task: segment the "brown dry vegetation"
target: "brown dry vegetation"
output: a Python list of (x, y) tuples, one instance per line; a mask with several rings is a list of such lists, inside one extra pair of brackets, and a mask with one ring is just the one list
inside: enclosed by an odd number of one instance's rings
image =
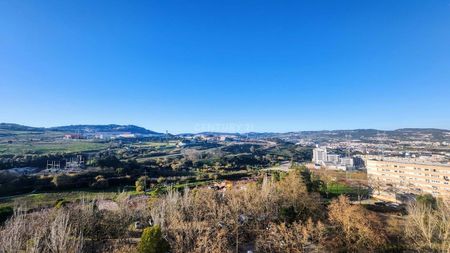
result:
[[(347, 197), (341, 196), (326, 206), (317, 192), (308, 192), (299, 171), (293, 171), (278, 181), (273, 178), (264, 177), (261, 183), (252, 182), (224, 191), (217, 191), (205, 188), (187, 189), (183, 192), (171, 191), (160, 197), (151, 198), (146, 205), (131, 205), (129, 197), (123, 196), (117, 200), (118, 207), (113, 210), (99, 210), (96, 201), (73, 203), (65, 207), (50, 209), (27, 214), (18, 212), (0, 229), (0, 252), (137, 252), (136, 242), (140, 236), (140, 230), (133, 229), (133, 223), (138, 221), (148, 227), (150, 222), (161, 227), (163, 237), (170, 244), (171, 252), (236, 252), (251, 249), (257, 252), (368, 252), (380, 251), (393, 243), (407, 244), (420, 251), (449, 252), (449, 207), (438, 201), (437, 207), (412, 205), (406, 218), (392, 219), (382, 220), (379, 214), (365, 209), (364, 206), (351, 204)], [(394, 242), (391, 238), (398, 238)]]
[(450, 252), (450, 207), (448, 203), (442, 201), (438, 201), (435, 207), (419, 203), (411, 203), (408, 208), (408, 215), (405, 226), (405, 237), (416, 249), (422, 252)]
[(0, 252), (105, 252), (110, 252), (114, 251), (116, 247), (127, 248), (123, 247), (130, 244), (130, 238), (134, 237), (129, 228), (134, 221), (144, 221), (149, 219), (148, 209), (130, 209), (125, 197), (118, 201), (119, 207), (117, 210), (98, 210), (96, 201), (74, 203), (64, 207), (50, 209), (46, 209), (28, 214), (22, 212), (18, 212), (10, 219), (4, 225), (0, 230)]
[(325, 243), (324, 238), (325, 240), (326, 227), (319, 220), (316, 224), (310, 219), (305, 223), (299, 222), (295, 222), (291, 224), (282, 223), (280, 224), (273, 223), (269, 224), (268, 228), (265, 232), (258, 235), (256, 242), (257, 252), (285, 252), (289, 253), (306, 252), (314, 251), (318, 252), (324, 250), (323, 246)]
[(329, 220), (335, 233), (340, 235), (333, 238), (333, 242), (340, 248), (346, 248), (350, 251), (357, 251), (363, 249), (367, 249), (368, 251), (372, 251), (383, 246), (387, 241), (387, 237), (383, 227), (384, 226), (380, 218), (375, 214), (365, 209), (359, 205), (351, 205), (347, 197), (341, 196), (334, 200), (333, 200), (329, 207)]
[(74, 226), (69, 222), (70, 218), (69, 212), (62, 210), (56, 210), (54, 211), (45, 211), (28, 215), (21, 213), (17, 213), (12, 220), (10, 219), (0, 233), (0, 252), (65, 252), (74, 253), (82, 251), (84, 241), (81, 231)]
[(320, 218), (322, 206), (320, 196), (309, 194), (297, 173), (292, 173), (277, 184), (265, 178), (262, 184), (250, 183), (243, 189), (235, 189), (225, 192), (213, 191), (205, 189), (187, 191), (182, 194), (178, 192), (171, 192), (153, 204), (151, 214), (154, 222), (161, 226), (174, 252), (233, 252), (241, 245), (254, 242), (256, 237), (265, 231), (269, 224), (282, 221), (280, 214), (284, 210), (292, 210), (289, 219), (304, 221), (310, 217), (316, 219)]
[(264, 177), (262, 184), (250, 183), (243, 189), (234, 189), (230, 191), (220, 192), (203, 189), (191, 191), (187, 191), (183, 194), (176, 192), (172, 192), (152, 204), (151, 214), (154, 222), (162, 227), (163, 231), (171, 246), (173, 252), (234, 252), (251, 244), (260, 252), (289, 252), (334, 251), (338, 250), (355, 251), (361, 250), (372, 251), (387, 242), (380, 219), (374, 214), (359, 206), (351, 205), (346, 197), (342, 197), (330, 204), (329, 217), (325, 207), (317, 193), (309, 193), (298, 172), (291, 172), (278, 183)]

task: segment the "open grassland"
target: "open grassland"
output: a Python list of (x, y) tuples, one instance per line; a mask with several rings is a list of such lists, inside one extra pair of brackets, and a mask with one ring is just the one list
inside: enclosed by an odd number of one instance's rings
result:
[[(0, 198), (0, 207), (11, 206), (21, 206), (27, 209), (36, 209), (54, 206), (58, 200), (63, 199), (66, 201), (73, 202), (80, 200), (88, 200), (90, 201), (96, 199), (113, 199), (120, 194), (119, 189), (115, 188), (110, 188), (112, 189), (99, 191), (97, 190), (93, 190), (85, 189), (87, 190), (67, 191), (36, 193), (26, 194), (7, 197)], [(129, 194), (136, 194), (135, 190), (130, 188)]]
[[(20, 206), (26, 209), (37, 209), (50, 207), (54, 206), (57, 201), (62, 199), (69, 202), (74, 202), (82, 200), (91, 201), (97, 199), (108, 199), (115, 200), (118, 195), (125, 191), (127, 195), (135, 195), (144, 194), (144, 193), (136, 191), (134, 186), (127, 186), (125, 187), (114, 187), (102, 190), (84, 189), (73, 191), (63, 191), (47, 192), (23, 194), (19, 195), (4, 197), (0, 197), (0, 208), (9, 206), (11, 207)], [(151, 196), (156, 196), (171, 189), (176, 189), (181, 190), (185, 188), (189, 188), (206, 185), (212, 182), (211, 180), (207, 180), (203, 181), (187, 182), (167, 185), (160, 185), (149, 189), (146, 193)]]
[(176, 146), (176, 142), (172, 141), (168, 141), (170, 142), (144, 142), (136, 143), (131, 146), (136, 147), (143, 148), (147, 147), (162, 148), (172, 148)]
[(68, 153), (73, 153), (91, 151), (96, 151), (104, 149), (110, 145), (107, 143), (99, 143), (101, 142), (84, 141), (78, 140), (76, 141), (47, 142), (34, 142), (22, 143), (0, 144), (0, 154), (5, 155), (31, 154), (45, 154), (61, 152)]
[(48, 131), (44, 132), (38, 131), (15, 131), (3, 129), (0, 129), (0, 137), (4, 137), (0, 140), (0, 142), (14, 141), (15, 142), (22, 142), (30, 140), (45, 140), (58, 138), (62, 138), (65, 134), (63, 132), (55, 131)]

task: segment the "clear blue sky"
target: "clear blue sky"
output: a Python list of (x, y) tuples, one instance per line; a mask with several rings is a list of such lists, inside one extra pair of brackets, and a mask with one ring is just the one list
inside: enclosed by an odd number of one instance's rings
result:
[(0, 0), (0, 122), (12, 122), (35, 126), (53, 126), (71, 124), (136, 124), (153, 130), (177, 133), (208, 130), (223, 131), (278, 131), (367, 128), (391, 129), (405, 127), (425, 127), (450, 128), (450, 0), (361, 1), (313, 0), (309, 1), (219, 0), (152, 1), (8, 0)]

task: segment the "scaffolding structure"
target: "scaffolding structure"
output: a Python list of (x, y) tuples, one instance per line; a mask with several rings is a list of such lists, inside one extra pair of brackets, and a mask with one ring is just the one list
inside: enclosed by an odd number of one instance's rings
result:
[(51, 161), (47, 160), (47, 170), (60, 170), (61, 166), (61, 165), (60, 161)]
[(65, 168), (67, 170), (78, 170), (84, 168), (85, 164), (85, 161), (83, 156), (78, 154), (76, 158), (70, 158), (70, 160), (66, 161)]

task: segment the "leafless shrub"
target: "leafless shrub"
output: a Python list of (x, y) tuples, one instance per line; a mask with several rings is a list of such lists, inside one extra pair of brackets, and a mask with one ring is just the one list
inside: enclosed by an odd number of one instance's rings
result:
[(26, 236), (28, 231), (27, 221), (24, 214), (19, 211), (15, 213), (14, 217), (7, 221), (0, 231), (0, 252), (17, 252), (24, 248), (25, 248), (25, 244), (26, 240), (24, 237)]
[(113, 250), (107, 252), (118, 253), (136, 253), (137, 251), (136, 245), (124, 244), (125, 245), (120, 245), (114, 248)]
[(387, 241), (387, 237), (383, 228), (383, 224), (378, 216), (359, 205), (352, 205), (346, 196), (341, 196), (337, 199), (332, 201), (329, 207), (329, 219), (333, 227), (335, 236), (333, 238), (334, 246), (340, 247), (350, 252), (365, 251), (371, 252), (384, 245)]
[(75, 228), (69, 223), (69, 213), (65, 211), (61, 211), (56, 214), (54, 219), (51, 223), (49, 228), (49, 232), (48, 245), (49, 252), (55, 253), (66, 252), (81, 252), (83, 245), (83, 235)]
[(298, 173), (292, 173), (279, 183), (275, 183), (265, 178), (261, 186), (254, 183), (247, 184), (241, 188), (237, 188), (223, 192), (205, 189), (187, 190), (183, 193), (171, 191), (165, 196), (157, 200), (152, 204), (151, 215), (154, 222), (162, 227), (163, 232), (170, 244), (173, 252), (223, 252), (234, 251), (244, 243), (253, 241), (271, 223), (278, 222), (280, 209), (286, 206), (293, 206), (297, 212), (299, 220), (304, 220), (320, 212), (320, 198), (314, 199), (307, 191)]
[(405, 232), (406, 237), (411, 244), (415, 246), (418, 250), (425, 252), (433, 251), (438, 252), (450, 252), (450, 207), (448, 203), (438, 200), (435, 209), (431, 206), (418, 203), (411, 203), (408, 207), (408, 215), (406, 219)]
[(22, 212), (16, 214), (1, 228), (0, 235), (0, 252), (42, 252), (46, 253), (57, 252), (68, 252), (70, 253), (81, 252), (83, 245), (83, 238), (80, 232), (69, 223), (69, 214), (63, 210), (56, 210), (48, 211), (49, 210), (26, 214)]
[(132, 231), (130, 231), (130, 226), (137, 221), (147, 224), (150, 217), (149, 210), (146, 208), (137, 208), (133, 205), (130, 205), (130, 198), (123, 194), (117, 199), (117, 206), (111, 210), (99, 210), (97, 207), (98, 200), (92, 201), (82, 201), (76, 205), (72, 206), (68, 211), (70, 212), (70, 223), (79, 228), (85, 238), (89, 238), (89, 242), (85, 244), (89, 249), (96, 250), (112, 251), (116, 247), (110, 248), (110, 244), (115, 244), (119, 243), (125, 245), (131, 244)]
[(278, 201), (277, 206), (285, 208), (289, 207), (293, 207), (294, 210), (298, 217), (304, 221), (309, 217), (320, 218), (324, 212), (321, 211), (322, 207), (321, 198), (318, 193), (308, 193), (306, 186), (302, 181), (299, 172), (294, 171), (289, 173), (286, 177), (277, 184), (277, 194), (278, 192), (277, 201)]
[(306, 224), (304, 224), (295, 222), (291, 224), (282, 223), (280, 224), (271, 223), (266, 231), (258, 236), (256, 243), (257, 252), (291, 253), (310, 252), (320, 250), (320, 246), (324, 236), (325, 230), (325, 226), (320, 221), (315, 224), (310, 218)]
[(229, 231), (227, 229), (219, 228), (218, 229), (209, 227), (202, 233), (197, 237), (195, 245), (194, 252), (213, 252), (230, 253), (236, 251), (230, 246), (232, 245), (230, 241), (229, 235)]

